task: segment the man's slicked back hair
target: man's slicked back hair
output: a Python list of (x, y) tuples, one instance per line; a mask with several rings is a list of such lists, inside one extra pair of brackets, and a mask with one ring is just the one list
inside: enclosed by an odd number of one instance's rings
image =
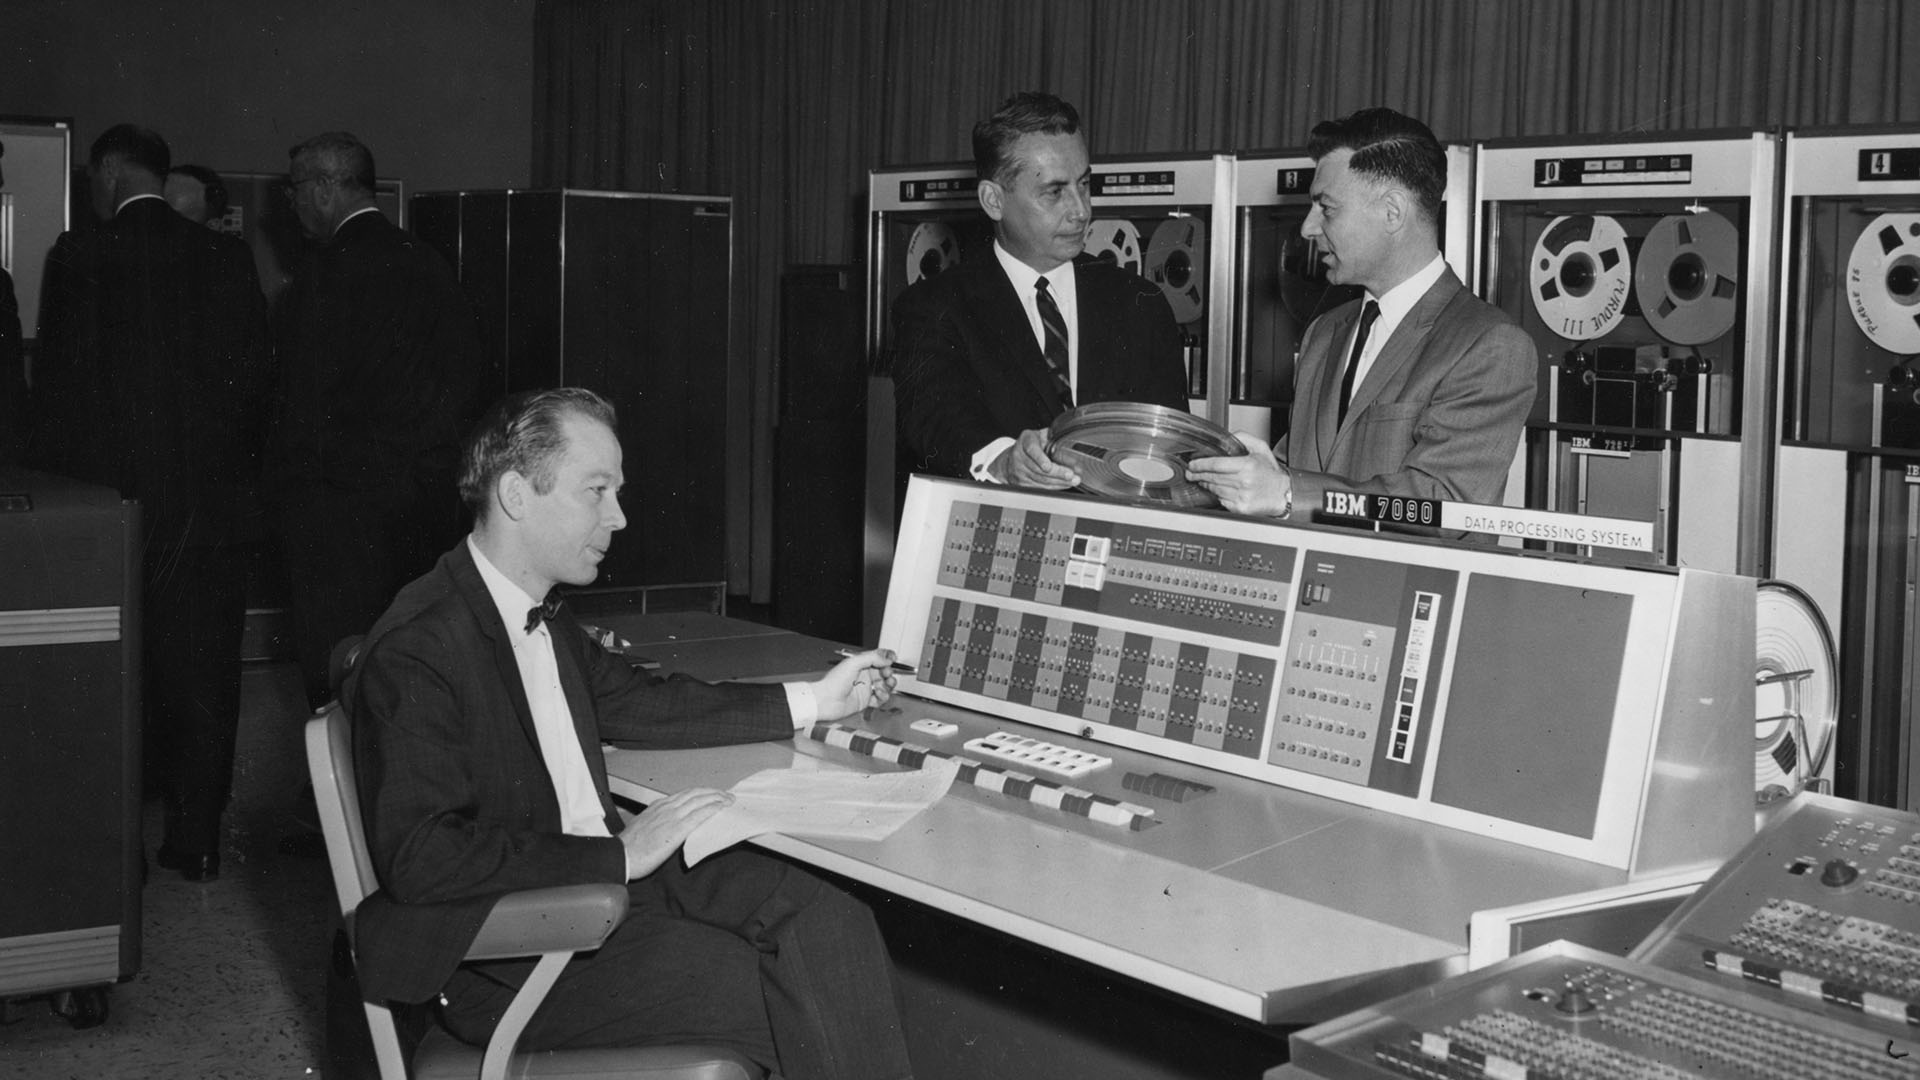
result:
[(1412, 192), (1430, 223), (1439, 227), (1447, 170), (1445, 150), (1424, 123), (1386, 107), (1368, 107), (1341, 118), (1320, 122), (1311, 131), (1307, 152), (1316, 162), (1337, 148), (1353, 151), (1347, 167), (1373, 181), (1400, 186)]
[(596, 421), (617, 432), (615, 407), (594, 392), (583, 388), (565, 387), (509, 396), (496, 403), (471, 433), (464, 447), (458, 484), (460, 493), (478, 523), (486, 520), (491, 511), (493, 492), (500, 478), (511, 470), (529, 479), (537, 493), (551, 492), (557, 468), (567, 446), (564, 423), (571, 416)]
[(157, 178), (165, 178), (171, 166), (170, 149), (164, 139), (155, 131), (124, 122), (109, 128), (97, 138), (90, 149), (89, 164), (96, 168), (110, 157), (118, 157), (153, 174)]
[(987, 119), (976, 124), (972, 134), (977, 179), (1001, 182), (1015, 163), (1009, 152), (1014, 142), (1028, 134), (1071, 135), (1081, 131), (1080, 116), (1072, 105), (1051, 93), (1039, 91), (1024, 91), (1008, 99)]

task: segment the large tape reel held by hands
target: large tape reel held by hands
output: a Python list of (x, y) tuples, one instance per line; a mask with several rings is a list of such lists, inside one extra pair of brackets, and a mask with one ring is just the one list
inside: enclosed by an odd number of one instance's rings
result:
[(1244, 455), (1248, 451), (1231, 433), (1201, 418), (1157, 405), (1125, 402), (1090, 403), (1059, 415), (1050, 427), (1048, 452), (1051, 459), (1080, 473), (1081, 490), (1104, 497), (1183, 508), (1206, 508), (1220, 505), (1209, 491), (1185, 478), (1186, 464), (1195, 458)]

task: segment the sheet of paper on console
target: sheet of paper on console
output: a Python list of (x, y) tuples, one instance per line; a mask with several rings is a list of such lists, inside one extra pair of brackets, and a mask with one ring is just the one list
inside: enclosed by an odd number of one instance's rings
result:
[(686, 864), (692, 866), (713, 853), (752, 837), (775, 832), (794, 837), (882, 840), (941, 797), (951, 785), (961, 763), (953, 759), (927, 759), (921, 769), (875, 773), (819, 768), (803, 757), (795, 768), (768, 769), (747, 777), (730, 789), (735, 802), (696, 828), (683, 845)]

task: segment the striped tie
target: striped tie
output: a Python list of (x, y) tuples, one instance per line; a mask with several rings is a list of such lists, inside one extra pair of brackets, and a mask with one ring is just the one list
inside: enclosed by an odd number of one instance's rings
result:
[(1065, 406), (1068, 410), (1074, 407), (1073, 391), (1069, 376), (1069, 357), (1066, 326), (1062, 315), (1050, 293), (1048, 280), (1043, 276), (1036, 280), (1036, 302), (1045, 335), (1044, 355)]

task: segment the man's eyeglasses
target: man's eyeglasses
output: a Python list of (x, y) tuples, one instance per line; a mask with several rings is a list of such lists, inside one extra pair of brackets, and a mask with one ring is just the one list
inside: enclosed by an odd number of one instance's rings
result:
[(279, 191), (285, 196), (290, 198), (297, 193), (301, 185), (323, 183), (329, 179), (325, 177), (308, 177), (297, 180), (280, 182), (277, 186)]

